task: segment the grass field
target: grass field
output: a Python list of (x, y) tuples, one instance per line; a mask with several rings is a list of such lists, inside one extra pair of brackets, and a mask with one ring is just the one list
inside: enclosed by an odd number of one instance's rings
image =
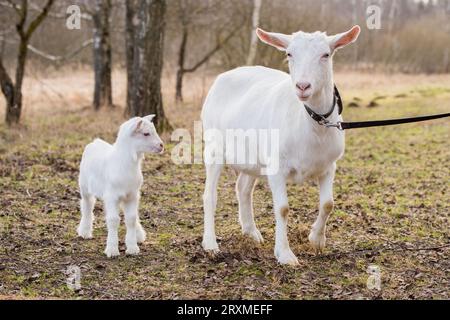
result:
[[(88, 107), (92, 93), (92, 77), (84, 71), (40, 77), (35, 74), (27, 79), (25, 93), (25, 112), (22, 126), (12, 129), (0, 124), (0, 298), (151, 299), (207, 298), (262, 299), (395, 299), (450, 298), (450, 240), (449, 227), (450, 129), (448, 120), (347, 132), (346, 155), (338, 164), (335, 186), (336, 208), (328, 224), (327, 247), (322, 255), (314, 254), (307, 241), (309, 229), (317, 214), (318, 192), (314, 183), (289, 187), (291, 209), (289, 238), (293, 252), (299, 257), (300, 265), (294, 268), (278, 265), (273, 255), (274, 225), (270, 193), (264, 181), (258, 184), (255, 194), (255, 219), (266, 241), (260, 246), (241, 236), (234, 190), (235, 173), (228, 169), (221, 179), (217, 217), (217, 231), (221, 253), (215, 256), (206, 255), (201, 248), (203, 215), (201, 195), (203, 191), (204, 171), (201, 165), (177, 166), (170, 161), (170, 135), (163, 135), (169, 150), (162, 156), (148, 156), (145, 161), (140, 216), (148, 238), (137, 258), (124, 255), (124, 228), (121, 226), (121, 257), (108, 260), (103, 254), (106, 232), (101, 203), (97, 203), (94, 239), (87, 241), (76, 238), (76, 227), (79, 220), (77, 179), (79, 161), (84, 145), (97, 136), (113, 142), (118, 125), (123, 121), (122, 112), (125, 90), (123, 73), (114, 72), (116, 110), (95, 113)], [(344, 114), (346, 120), (376, 119), (446, 112), (450, 109), (450, 76), (421, 76), (338, 73), (336, 79), (347, 105)], [(173, 126), (192, 128), (192, 122), (200, 117), (201, 102), (212, 79), (187, 79), (185, 104), (174, 105), (171, 81), (165, 81), (166, 109)], [(71, 265), (80, 266), (82, 274), (80, 291), (72, 291), (66, 285), (66, 270)], [(381, 291), (367, 289), (368, 267), (373, 264), (381, 268)], [(5, 105), (2, 99), (0, 106), (2, 113)]]

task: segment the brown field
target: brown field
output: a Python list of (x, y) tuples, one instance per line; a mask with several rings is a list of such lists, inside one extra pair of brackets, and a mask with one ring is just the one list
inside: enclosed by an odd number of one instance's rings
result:
[[(273, 256), (274, 226), (270, 194), (264, 182), (260, 182), (255, 192), (255, 209), (256, 221), (266, 241), (260, 246), (241, 236), (234, 193), (234, 174), (228, 170), (220, 183), (217, 225), (221, 253), (215, 256), (206, 255), (201, 248), (202, 222), (202, 200), (204, 174), (202, 165), (177, 166), (170, 161), (170, 134), (163, 135), (169, 149), (163, 156), (146, 157), (140, 214), (149, 239), (141, 247), (141, 256), (125, 257), (122, 241), (120, 258), (109, 260), (103, 254), (106, 232), (101, 203), (96, 204), (95, 240), (85, 241), (77, 238), (75, 229), (79, 219), (77, 180), (79, 161), (84, 145), (97, 136), (113, 142), (118, 125), (122, 122), (126, 88), (124, 72), (115, 70), (113, 87), (116, 109), (93, 112), (90, 108), (94, 76), (87, 70), (65, 70), (41, 76), (30, 71), (23, 90), (25, 102), (22, 125), (12, 129), (0, 124), (0, 299), (112, 299), (242, 298), (247, 299), (450, 299), (450, 249), (449, 218), (450, 133), (448, 120), (348, 132), (346, 156), (339, 162), (335, 186), (336, 209), (329, 222), (327, 248), (323, 254), (315, 255), (307, 243), (307, 233), (317, 213), (318, 192), (315, 185), (291, 186), (289, 195), (292, 212), (289, 235), (292, 249), (301, 263), (297, 268), (279, 266)], [(415, 75), (342, 72), (336, 74), (336, 81), (346, 103), (355, 106), (344, 109), (345, 120), (376, 119), (445, 112), (450, 108), (450, 75)], [(193, 120), (199, 120), (200, 106), (214, 77), (200, 72), (186, 79), (184, 104), (174, 104), (173, 80), (167, 73), (163, 83), (166, 112), (174, 128), (183, 127), (191, 129)], [(69, 265), (79, 266), (82, 272), (81, 291), (72, 291), (65, 284), (65, 271)], [(381, 268), (381, 292), (366, 288), (367, 269), (373, 263)], [(4, 102), (1, 98), (0, 117), (4, 117)]]

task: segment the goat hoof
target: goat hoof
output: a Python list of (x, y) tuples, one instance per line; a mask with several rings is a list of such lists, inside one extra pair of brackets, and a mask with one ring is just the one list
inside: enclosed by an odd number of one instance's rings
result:
[(89, 230), (79, 227), (78, 226), (77, 234), (78, 232), (78, 236), (84, 239), (91, 239), (93, 238), (92, 231), (93, 230)]
[(248, 231), (243, 231), (243, 235), (247, 236), (254, 240), (255, 242), (259, 243), (263, 243), (264, 241), (264, 240), (259, 230), (255, 228), (255, 229)]
[(136, 235), (137, 241), (140, 244), (144, 242), (145, 242), (146, 238), (146, 233), (143, 229), (139, 230), (139, 228)]
[(120, 255), (119, 250), (120, 249), (116, 248), (107, 247), (104, 252), (108, 258), (111, 258), (116, 257)]
[(290, 250), (285, 250), (277, 255), (277, 259), (280, 264), (285, 265), (295, 266), (299, 265), (299, 262), (297, 258), (291, 250), (289, 249)]
[(318, 254), (322, 253), (325, 247), (326, 241), (326, 239), (325, 234), (321, 233), (317, 233), (313, 231), (312, 230), (308, 237), (310, 243), (316, 254)]
[(216, 241), (211, 241), (203, 240), (202, 245), (203, 249), (208, 252), (215, 254), (219, 252), (219, 249), (218, 245)]
[(128, 246), (126, 250), (126, 254), (129, 255), (138, 255), (140, 251), (139, 247), (137, 245), (135, 246)]

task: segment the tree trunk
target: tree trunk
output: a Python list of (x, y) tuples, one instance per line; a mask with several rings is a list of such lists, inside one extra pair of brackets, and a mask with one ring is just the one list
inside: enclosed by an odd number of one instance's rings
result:
[(147, 0), (142, 0), (139, 6), (135, 18), (136, 20), (133, 43), (133, 61), (131, 72), (129, 72), (131, 75), (129, 84), (131, 92), (131, 106), (129, 116), (138, 116), (142, 115), (143, 104), (145, 106), (145, 89), (147, 84), (144, 70), (147, 70), (147, 56), (146, 58), (148, 20), (147, 22)]
[(132, 92), (130, 114), (132, 116), (144, 116), (150, 114), (156, 114), (155, 125), (160, 132), (171, 128), (164, 113), (161, 89), (161, 79), (163, 63), (163, 47), (165, 24), (166, 0), (144, 0), (140, 2), (139, 11), (135, 18), (137, 22), (135, 31), (132, 76)]
[(126, 114), (132, 114), (132, 96), (134, 88), (133, 83), (133, 77), (134, 53), (134, 48), (135, 30), (136, 26), (134, 24), (135, 17), (137, 9), (137, 5), (136, 0), (126, 0), (126, 31), (125, 35), (126, 47), (126, 58), (127, 80), (127, 89)]
[(111, 0), (96, 0), (95, 5), (95, 12), (93, 16), (94, 28), (94, 69), (95, 77), (94, 100), (94, 108), (97, 110), (104, 106), (113, 106), (112, 99), (112, 88), (111, 71), (112, 57), (111, 50), (110, 27), (109, 21), (111, 10)]
[(19, 122), (21, 116), (22, 106), (22, 88), (24, 76), (26, 60), (27, 56), (27, 39), (21, 39), (19, 46), (19, 50), (18, 54), (16, 70), (16, 78), (13, 93), (14, 91), (12, 102), (7, 106), (6, 121), (9, 124), (15, 124)]
[(252, 21), (252, 32), (251, 36), (250, 47), (246, 65), (253, 65), (255, 61), (257, 51), (258, 39), (256, 34), (256, 30), (259, 26), (260, 14), (262, 4), (262, 0), (254, 0), (253, 10)]
[(182, 89), (183, 85), (184, 68), (186, 49), (188, 37), (188, 30), (186, 26), (183, 26), (183, 31), (182, 38), (179, 50), (178, 59), (178, 65), (176, 77), (176, 101), (183, 101)]
[(14, 95), (15, 89), (12, 81), (5, 69), (2, 59), (0, 56), (0, 86), (3, 94), (6, 100), (6, 106), (7, 110), (6, 115), (6, 120), (8, 124), (11, 124), (11, 122), (13, 118), (12, 113), (13, 115), (13, 106), (15, 105), (14, 100)]
[(166, 0), (147, 0), (149, 2), (149, 15), (150, 17), (148, 33), (148, 44), (147, 55), (148, 63), (147, 67), (148, 79), (148, 88), (147, 92), (148, 96), (147, 103), (143, 109), (141, 115), (156, 114), (156, 126), (162, 131), (170, 128), (169, 124), (164, 112), (161, 88), (161, 80), (163, 65), (164, 36), (165, 32), (165, 24)]

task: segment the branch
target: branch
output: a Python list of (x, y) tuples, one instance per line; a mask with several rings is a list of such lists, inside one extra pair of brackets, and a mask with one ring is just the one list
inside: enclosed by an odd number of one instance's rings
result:
[(48, 14), (51, 6), (53, 5), (54, 0), (47, 0), (47, 1), (44, 7), (37, 17), (31, 22), (25, 34), (25, 38), (28, 40), (36, 29), (42, 22)]
[(84, 41), (81, 46), (70, 52), (66, 54), (61, 56), (57, 56), (46, 53), (36, 48), (29, 44), (28, 49), (32, 52), (44, 58), (53, 62), (59, 62), (66, 61), (72, 58), (79, 53), (85, 48), (93, 44), (94, 40), (93, 39), (89, 39), (89, 40)]
[[(51, 12), (49, 11), (47, 15), (49, 16), (47, 17), (58, 19), (67, 19), (68, 14), (67, 13), (63, 13)], [(33, 2), (30, 2), (30, 8), (35, 11), (42, 13), (44, 11), (40, 7)], [(92, 16), (88, 13), (81, 13), (80, 18), (86, 20), (90, 21), (92, 20)]]
[(22, 0), (22, 6), (18, 7), (17, 5), (18, 10), (18, 14), (20, 18), (19, 22), (16, 25), (16, 29), (20, 37), (23, 38), (25, 37), (24, 30), (23, 31), (27, 17), (27, 13), (28, 9), (27, 6), (27, 2), (26, 0)]
[(195, 72), (199, 67), (205, 63), (218, 51), (234, 36), (241, 27), (242, 26), (240, 26), (236, 28), (222, 41), (218, 41), (218, 42), (214, 48), (210, 51), (200, 60), (193, 66), (190, 68), (185, 68), (182, 70), (184, 73), (188, 73)]
[(72, 4), (79, 6), (82, 12), (86, 12), (84, 13), (82, 13), (82, 18), (86, 18), (88, 20), (92, 20), (92, 17), (95, 13), (95, 11), (93, 7), (91, 6), (94, 1), (90, 0), (79, 0), (77, 1), (72, 1)]
[(182, 25), (188, 25), (199, 16), (203, 14), (208, 13), (208, 11), (211, 11), (220, 5), (220, 2), (216, 2), (212, 4), (208, 2), (206, 5), (202, 6), (195, 6), (189, 5), (186, 1), (182, 0), (178, 0), (178, 5), (179, 15), (178, 15)]

